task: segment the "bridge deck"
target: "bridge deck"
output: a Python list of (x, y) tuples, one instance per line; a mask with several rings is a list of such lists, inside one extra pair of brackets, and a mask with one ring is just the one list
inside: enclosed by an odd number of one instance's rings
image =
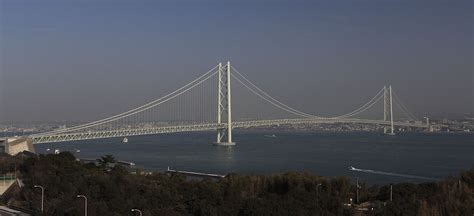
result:
[[(123, 137), (147, 135), (169, 133), (200, 131), (208, 131), (226, 128), (226, 124), (209, 123), (211, 124), (199, 124), (189, 125), (171, 126), (147, 128), (142, 128), (122, 130), (94, 131), (82, 133), (71, 133), (47, 135), (31, 135), (34, 144), (72, 141), (96, 139), (108, 138)], [(288, 119), (268, 120), (244, 121), (232, 122), (233, 128), (247, 128), (278, 125), (311, 124), (322, 124), (345, 123), (372, 124), (385, 125), (390, 125), (390, 121), (374, 120), (352, 119), (333, 119), (311, 118), (305, 119)], [(411, 123), (405, 122), (394, 122), (394, 125), (406, 127), (416, 127), (427, 128), (428, 126), (424, 124)]]

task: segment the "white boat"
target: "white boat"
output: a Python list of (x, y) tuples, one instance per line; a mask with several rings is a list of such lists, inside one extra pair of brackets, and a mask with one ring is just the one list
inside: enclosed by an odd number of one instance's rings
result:
[(355, 170), (355, 167), (351, 166), (349, 166), (349, 170)]
[(265, 135), (265, 137), (274, 138), (278, 137), (274, 134), (271, 135)]
[(123, 137), (122, 143), (128, 143), (128, 138), (126, 136), (124, 139)]

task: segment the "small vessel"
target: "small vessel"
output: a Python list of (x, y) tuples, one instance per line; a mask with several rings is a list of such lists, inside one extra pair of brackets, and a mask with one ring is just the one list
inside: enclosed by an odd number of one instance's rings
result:
[(271, 135), (265, 135), (265, 137), (274, 138), (278, 137), (274, 134)]
[(80, 150), (78, 149), (77, 148), (76, 153), (80, 153)]
[(46, 151), (50, 151), (50, 148), (47, 148)]
[(128, 143), (128, 138), (126, 136), (124, 139), (123, 137), (122, 143)]
[(349, 170), (355, 170), (356, 168), (352, 166), (349, 166)]

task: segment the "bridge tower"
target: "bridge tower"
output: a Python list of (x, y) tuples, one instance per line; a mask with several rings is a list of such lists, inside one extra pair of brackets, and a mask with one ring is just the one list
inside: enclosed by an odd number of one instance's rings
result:
[[(217, 116), (217, 124), (225, 124), (225, 127), (217, 130), (217, 140), (215, 144), (221, 146), (232, 146), (236, 144), (232, 140), (232, 116), (231, 83), (231, 67), (229, 60), (225, 66), (219, 63), (218, 68), (218, 79)], [(224, 139), (227, 138), (227, 140)]]
[(394, 132), (393, 113), (393, 107), (392, 92), (392, 88), (390, 84), (389, 87), (384, 86), (384, 121), (387, 121), (389, 117), (390, 119), (390, 133), (387, 133), (387, 127), (384, 127), (384, 134), (388, 134), (392, 135), (396, 134)]

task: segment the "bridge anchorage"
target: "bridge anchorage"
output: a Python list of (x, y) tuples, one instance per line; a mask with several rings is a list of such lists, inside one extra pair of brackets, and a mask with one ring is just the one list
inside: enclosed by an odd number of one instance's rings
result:
[[(232, 130), (236, 128), (246, 128), (270, 126), (307, 124), (368, 124), (377, 125), (383, 128), (384, 133), (391, 135), (395, 134), (395, 127), (410, 127), (429, 128), (429, 124), (424, 124), (420, 121), (407, 109), (391, 86), (385, 86), (370, 100), (358, 108), (346, 114), (332, 117), (322, 117), (303, 112), (276, 99), (253, 83), (228, 62), (224, 64), (220, 63), (191, 82), (164, 96), (135, 108), (109, 117), (83, 124), (42, 133), (34, 134), (28, 137), (32, 144), (75, 141), (82, 140), (128, 137), (170, 133), (201, 131), (216, 131), (215, 146), (235, 146)], [(362, 115), (373, 114), (371, 110), (380, 111), (375, 104), (383, 103), (383, 119), (379, 119), (378, 113), (375, 118)], [(399, 120), (395, 122), (394, 108), (398, 109), (397, 114), (403, 114)]]

